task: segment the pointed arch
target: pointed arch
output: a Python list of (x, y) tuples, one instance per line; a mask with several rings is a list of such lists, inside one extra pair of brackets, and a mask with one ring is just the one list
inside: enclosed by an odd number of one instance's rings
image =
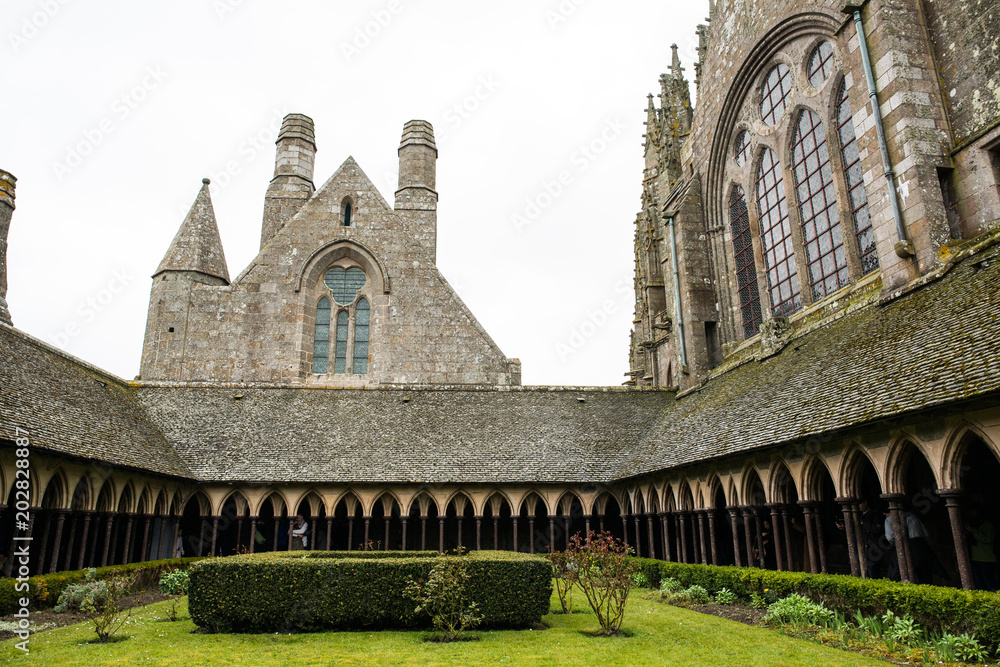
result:
[(772, 462), (769, 474), (769, 491), (768, 495), (772, 502), (789, 504), (797, 501), (801, 495), (789, 468), (784, 459), (777, 458)]
[(92, 508), (93, 501), (94, 503), (92, 482), (89, 476), (85, 474), (77, 483), (70, 500), (71, 509), (76, 510), (88, 510)]
[(977, 440), (981, 441), (992, 454), (1000, 461), (1000, 445), (992, 440), (981, 427), (968, 421), (964, 421), (951, 431), (946, 440), (942, 462), (940, 477), (944, 488), (951, 488), (958, 489), (962, 488), (962, 461), (972, 444)]

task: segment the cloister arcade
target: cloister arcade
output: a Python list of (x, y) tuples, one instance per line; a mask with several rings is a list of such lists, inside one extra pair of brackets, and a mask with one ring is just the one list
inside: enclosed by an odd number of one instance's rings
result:
[[(185, 480), (159, 478), (34, 454), (28, 499), (31, 510), (32, 574), (170, 557), (182, 543), (184, 555), (225, 555), (289, 549), (289, 519), (300, 513), (309, 523), (309, 548), (333, 550), (409, 550), (500, 549), (536, 553), (565, 548), (572, 534), (607, 530), (633, 547), (637, 555), (673, 561), (868, 576), (867, 563), (895, 551), (901, 580), (916, 581), (907, 538), (879, 544), (880, 554), (866, 553), (860, 505), (865, 500), (903, 536), (904, 511), (912, 511), (926, 527), (935, 559), (934, 583), (973, 588), (963, 514), (972, 503), (991, 510), (1000, 506), (1000, 418), (992, 422), (957, 419), (848, 438), (822, 440), (725, 459), (609, 485), (296, 485), (198, 484)], [(1, 452), (0, 479), (6, 500), (0, 519), (0, 543), (11, 545), (18, 499), (11, 452)], [(7, 553), (3, 571), (9, 575), (13, 559)]]

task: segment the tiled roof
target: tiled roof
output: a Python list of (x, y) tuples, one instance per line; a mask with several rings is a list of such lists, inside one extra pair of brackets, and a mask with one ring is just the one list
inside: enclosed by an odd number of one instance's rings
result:
[(930, 280), (909, 293), (845, 316), (791, 343), (778, 354), (760, 362), (752, 361), (709, 381), (702, 389), (677, 401), (638, 444), (623, 452), (615, 477), (627, 477), (763, 447), (787, 443), (897, 415), (1000, 391), (1000, 248), (995, 237), (980, 248), (937, 280)]
[(27, 429), (32, 447), (173, 476), (189, 476), (189, 471), (159, 430), (150, 420), (127, 383), (7, 326), (0, 325), (0, 438), (12, 441), (16, 428)]
[(141, 402), (198, 479), (228, 481), (544, 483), (609, 481), (620, 450), (635, 443), (672, 398), (671, 392), (612, 389), (414, 389), (194, 388), (144, 386), (137, 390)]

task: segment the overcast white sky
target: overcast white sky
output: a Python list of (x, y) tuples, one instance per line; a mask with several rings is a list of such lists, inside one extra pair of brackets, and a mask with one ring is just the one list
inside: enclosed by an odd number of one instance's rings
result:
[(274, 143), (282, 115), (298, 111), (315, 119), (318, 149), (315, 178), (318, 187), (352, 154), (391, 203), (398, 171), (396, 151), (405, 120), (431, 120), (438, 135), (438, 266), (507, 355), (522, 359), (524, 384), (618, 385), (624, 380), (633, 306), (633, 221), (640, 204), (645, 94), (658, 91), (658, 75), (670, 65), (670, 43), (677, 43), (692, 81), (697, 26), (707, 14), (709, 3), (656, 0), (512, 0), (496, 3), (450, 0), (335, 1), (183, 0), (156, 3), (97, 0), (5, 0), (2, 16), (4, 82), (0, 105), (0, 166), (17, 176), (17, 207), (9, 234), (9, 302), (15, 326), (129, 380), (138, 373), (152, 274), (206, 176), (212, 179), (211, 191), (231, 276), (235, 278), (258, 252), (263, 195), (273, 172)]

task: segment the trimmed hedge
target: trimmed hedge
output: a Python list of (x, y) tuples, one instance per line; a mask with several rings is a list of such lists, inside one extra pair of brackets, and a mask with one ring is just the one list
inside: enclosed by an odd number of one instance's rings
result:
[(699, 584), (714, 594), (724, 586), (745, 599), (753, 592), (763, 595), (765, 590), (779, 598), (798, 593), (848, 616), (860, 610), (865, 616), (880, 616), (889, 610), (899, 615), (909, 614), (920, 624), (930, 629), (943, 629), (955, 634), (966, 632), (973, 634), (994, 653), (1000, 645), (1000, 594), (926, 585), (905, 584), (883, 579), (866, 579), (845, 575), (816, 575), (797, 572), (786, 572), (727, 566), (712, 566), (675, 563), (643, 558), (636, 559), (649, 579), (651, 586), (658, 587), (662, 579), (674, 578), (686, 586)]
[(540, 557), (510, 552), (480, 551), (464, 556), (440, 556), (435, 552), (283, 552), (236, 556), (206, 560), (190, 569), (189, 606), (192, 620), (200, 627), (219, 632), (284, 632), (332, 629), (431, 627), (429, 617), (414, 615), (415, 603), (402, 594), (409, 579), (426, 579), (439, 558), (462, 558), (467, 562), (469, 575), (468, 598), (477, 603), (486, 628), (521, 628), (539, 622), (549, 608), (552, 588), (550, 563)]
[[(6, 615), (14, 612), (20, 607), (19, 599), (28, 596), (31, 600), (30, 609), (43, 609), (53, 607), (64, 589), (69, 585), (83, 582), (88, 570), (67, 571), (29, 577), (30, 593), (14, 590), (17, 582), (14, 578), (0, 578), (0, 615)], [(137, 573), (137, 588), (144, 589), (157, 585), (160, 577), (164, 572), (180, 569), (185, 569), (203, 558), (189, 557), (190, 558), (167, 559), (109, 566), (97, 568), (96, 576), (100, 581), (121, 573)], [(48, 595), (40, 601), (36, 596), (39, 589), (39, 583), (43, 583)]]

